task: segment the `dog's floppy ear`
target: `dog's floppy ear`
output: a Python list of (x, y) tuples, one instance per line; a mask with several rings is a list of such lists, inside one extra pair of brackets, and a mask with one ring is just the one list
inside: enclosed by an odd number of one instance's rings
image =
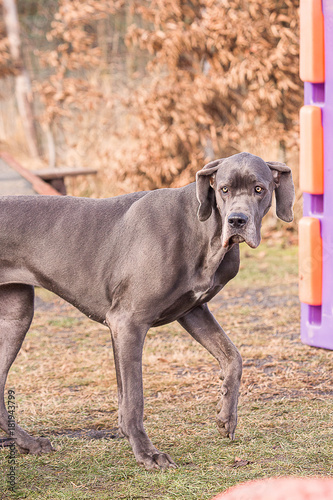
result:
[(214, 193), (210, 185), (211, 177), (216, 171), (221, 163), (222, 159), (218, 159), (211, 162), (205, 165), (202, 170), (198, 171), (196, 174), (196, 190), (197, 198), (199, 202), (198, 217), (200, 221), (204, 221), (208, 219), (212, 212), (212, 207), (214, 200)]
[(278, 162), (266, 162), (268, 166), (271, 170), (275, 184), (276, 208), (276, 213), (278, 217), (284, 221), (289, 222), (293, 221), (293, 206), (295, 198), (295, 191), (292, 176), (291, 170), (286, 164)]

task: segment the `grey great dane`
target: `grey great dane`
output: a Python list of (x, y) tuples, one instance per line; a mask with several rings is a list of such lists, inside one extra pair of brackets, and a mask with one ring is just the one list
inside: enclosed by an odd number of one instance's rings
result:
[[(262, 219), (271, 205), (273, 191), (275, 191), (277, 216), (288, 223), (293, 217), (294, 189), (290, 167), (278, 162), (267, 162), (249, 153), (240, 154), (210, 162), (196, 174), (196, 182), (181, 188), (139, 192), (108, 199), (91, 199), (55, 196), (1, 197), (0, 203), (0, 427), (8, 433), (8, 416), (4, 401), (4, 389), (8, 371), (18, 353), (32, 320), (34, 308), (34, 286), (44, 287), (62, 297), (92, 319), (108, 326), (111, 332), (117, 377), (119, 406), (119, 430), (130, 442), (137, 462), (148, 469), (174, 467), (172, 458), (155, 447), (147, 436), (143, 424), (144, 405), (142, 375), (142, 354), (145, 337), (149, 327), (163, 325), (176, 320), (217, 359), (221, 367), (222, 393), (218, 407), (217, 424), (222, 435), (234, 438), (237, 421), (237, 403), (242, 370), (242, 361), (239, 352), (209, 311), (207, 304), (237, 273), (239, 268), (239, 243), (245, 242), (254, 249), (259, 245)], [(14, 439), (20, 451), (38, 454), (54, 450), (49, 440), (42, 437), (32, 437), (16, 424)]]

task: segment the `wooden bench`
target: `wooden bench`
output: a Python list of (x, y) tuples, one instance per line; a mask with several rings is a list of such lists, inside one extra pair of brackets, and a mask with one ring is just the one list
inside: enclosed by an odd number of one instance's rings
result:
[(0, 195), (13, 194), (36, 194), (51, 195), (66, 195), (65, 177), (70, 177), (90, 175), (97, 175), (97, 169), (85, 168), (62, 167), (51, 169), (51, 168), (34, 171), (30, 171), (24, 167), (7, 152), (0, 150)]
[(61, 194), (66, 195), (65, 177), (73, 177), (83, 175), (97, 175), (97, 169), (85, 168), (60, 167), (52, 169), (51, 168), (34, 171), (33, 174), (37, 176), (45, 182), (49, 184)]
[(0, 195), (31, 195), (35, 194), (50, 195), (60, 195), (60, 193), (50, 185), (45, 182), (39, 177), (29, 170), (25, 168), (13, 158), (10, 154), (5, 151), (0, 151), (0, 157), (1, 161), (0, 166)]

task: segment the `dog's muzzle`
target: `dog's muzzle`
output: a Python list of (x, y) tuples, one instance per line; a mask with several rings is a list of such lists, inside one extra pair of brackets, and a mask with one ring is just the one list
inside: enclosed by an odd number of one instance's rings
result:
[(250, 220), (249, 216), (243, 213), (239, 212), (232, 212), (226, 219), (226, 223), (224, 227), (222, 239), (222, 244), (225, 248), (229, 247), (234, 244), (245, 242), (251, 247), (256, 247), (257, 245), (256, 241), (257, 239), (254, 234), (255, 233), (254, 229), (253, 224)]

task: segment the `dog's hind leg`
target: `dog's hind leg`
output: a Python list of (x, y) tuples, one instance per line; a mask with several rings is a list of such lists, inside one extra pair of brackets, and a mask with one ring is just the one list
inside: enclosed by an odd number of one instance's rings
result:
[(10, 435), (14, 440), (19, 450), (24, 453), (40, 454), (44, 452), (52, 451), (53, 449), (48, 439), (44, 438), (34, 438), (27, 433), (17, 424), (13, 425), (13, 421), (6, 410), (5, 403), (4, 390), (8, 372), (17, 355), (32, 321), (34, 308), (34, 290), (32, 286), (19, 284), (8, 284), (0, 286), (0, 428)]

